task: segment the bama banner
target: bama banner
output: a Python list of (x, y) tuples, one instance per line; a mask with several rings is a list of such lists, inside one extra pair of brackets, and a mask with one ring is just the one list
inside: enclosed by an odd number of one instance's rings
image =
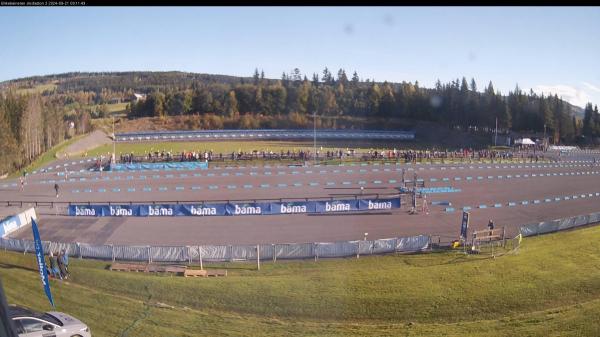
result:
[(391, 199), (356, 199), (324, 201), (290, 202), (246, 203), (216, 203), (194, 204), (168, 204), (146, 205), (70, 205), (68, 209), (69, 216), (193, 216), (228, 216), (251, 215), (270, 215), (316, 213), (329, 213), (354, 211), (387, 210), (400, 208), (400, 197)]

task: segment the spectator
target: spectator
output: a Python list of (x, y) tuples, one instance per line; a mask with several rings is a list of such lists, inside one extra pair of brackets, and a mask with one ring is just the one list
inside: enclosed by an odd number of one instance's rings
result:
[(50, 258), (49, 256), (50, 262), (50, 269), (52, 273), (52, 276), (56, 278), (60, 278), (62, 281), (62, 277), (58, 266), (58, 261), (57, 259), (51, 251), (50, 254)]
[(57, 183), (55, 183), (54, 187), (56, 194), (56, 198), (60, 197), (59, 196), (59, 187)]
[(64, 264), (63, 256), (63, 252), (57, 252), (57, 263), (61, 278), (62, 279), (67, 279), (67, 275), (68, 276), (66, 268)]
[(69, 275), (69, 271), (68, 266), (69, 262), (68, 257), (68, 253), (63, 248), (62, 254), (63, 264), (64, 264), (67, 275)]

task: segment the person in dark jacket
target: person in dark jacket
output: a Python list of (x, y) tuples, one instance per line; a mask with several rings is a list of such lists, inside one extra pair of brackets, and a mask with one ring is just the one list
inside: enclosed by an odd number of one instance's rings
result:
[(58, 252), (57, 255), (57, 260), (58, 268), (60, 273), (61, 279), (67, 279), (68, 275), (65, 264), (64, 263), (63, 256), (63, 252)]
[(56, 256), (51, 252), (50, 253), (50, 258), (49, 256), (50, 262), (50, 269), (52, 273), (53, 277), (62, 279), (62, 278), (58, 265), (58, 260)]

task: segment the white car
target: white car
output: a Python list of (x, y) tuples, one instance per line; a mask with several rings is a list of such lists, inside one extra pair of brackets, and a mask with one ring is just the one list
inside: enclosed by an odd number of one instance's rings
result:
[(91, 337), (91, 332), (88, 326), (77, 319), (71, 316), (61, 312), (54, 312), (40, 313), (21, 307), (10, 305), (8, 312), (8, 316), (12, 319), (19, 337)]

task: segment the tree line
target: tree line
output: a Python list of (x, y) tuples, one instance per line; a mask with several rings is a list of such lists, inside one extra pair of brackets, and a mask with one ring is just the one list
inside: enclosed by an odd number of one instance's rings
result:
[[(284, 72), (279, 79), (267, 79), (263, 72), (256, 69), (251, 77), (243, 77), (175, 72), (75, 73), (32, 77), (0, 83), (0, 130), (7, 130), (0, 134), (0, 153), (5, 159), (0, 164), (0, 173), (22, 168), (44, 152), (72, 135), (90, 131), (90, 118), (107, 116), (106, 104), (113, 100), (123, 101), (131, 99), (134, 93), (148, 94), (146, 99), (130, 103), (127, 108), (129, 118), (148, 117), (186, 116), (189, 128), (219, 129), (224, 128), (303, 128), (312, 126), (313, 116), (317, 116), (317, 127), (330, 128), (346, 127), (391, 129), (403, 124), (395, 121), (427, 121), (462, 129), (484, 128), (494, 129), (497, 121), (500, 132), (514, 131), (545, 132), (557, 142), (568, 143), (584, 139), (590, 140), (600, 136), (600, 119), (597, 106), (587, 104), (582, 121), (575, 118), (573, 106), (556, 96), (546, 96), (524, 91), (517, 86), (506, 94), (496, 90), (491, 82), (480, 91), (474, 78), (469, 81), (464, 77), (443, 84), (438, 80), (433, 88), (424, 88), (417, 82), (378, 82), (372, 79), (361, 79), (355, 70), (351, 75), (341, 68), (334, 74), (327, 68), (308, 77), (297, 68), (288, 73)], [(21, 94), (18, 90), (48, 83), (55, 83), (55, 88), (36, 94)], [(74, 122), (75, 128), (70, 130), (70, 122)]]
[[(76, 112), (65, 109), (65, 97), (44, 97), (38, 94), (19, 95), (12, 91), (0, 93), (0, 158), (0, 175), (22, 169), (32, 162), (45, 152), (66, 139), (78, 134), (89, 132), (91, 118), (89, 112), (83, 110)], [(69, 128), (73, 122), (73, 129)]]
[[(130, 117), (161, 117), (183, 115), (193, 115), (204, 116), (209, 114), (229, 120), (240, 120), (240, 116), (252, 119), (259, 117), (285, 117), (296, 120), (310, 121), (313, 115), (323, 118), (353, 117), (384, 120), (392, 118), (429, 121), (444, 124), (452, 128), (496, 128), (496, 122), (501, 131), (545, 132), (557, 142), (573, 142), (582, 132), (591, 137), (600, 135), (597, 114), (590, 114), (593, 118), (584, 119), (583, 124), (574, 117), (573, 106), (554, 95), (550, 96), (538, 95), (532, 91), (524, 92), (517, 86), (505, 96), (490, 83), (480, 92), (475, 80), (459, 79), (443, 84), (438, 80), (434, 88), (422, 88), (418, 82), (382, 83), (367, 79), (362, 82), (355, 71), (350, 78), (342, 68), (334, 76), (326, 67), (321, 75), (313, 74), (310, 80), (296, 68), (290, 73), (283, 73), (280, 80), (266, 80), (263, 73), (256, 69), (251, 79), (237, 83), (207, 83), (192, 81), (188, 87), (159, 89), (149, 92), (146, 100), (131, 104), (127, 110)], [(300, 122), (297, 127), (304, 127)]]

